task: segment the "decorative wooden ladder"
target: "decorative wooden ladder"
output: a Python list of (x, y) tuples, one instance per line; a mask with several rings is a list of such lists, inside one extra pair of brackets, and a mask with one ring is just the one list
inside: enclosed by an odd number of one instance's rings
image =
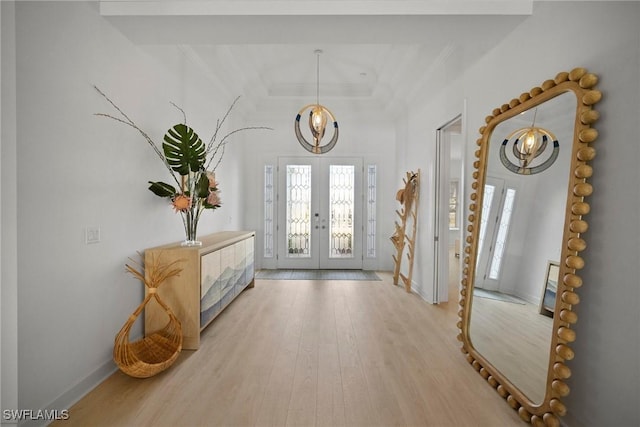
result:
[[(396, 248), (397, 254), (392, 256), (395, 263), (393, 279), (394, 284), (397, 285), (400, 277), (405, 285), (406, 292), (411, 292), (412, 274), (413, 269), (417, 224), (419, 193), (420, 169), (416, 172), (407, 172), (406, 177), (402, 179), (405, 187), (399, 190), (396, 195), (396, 199), (401, 203), (402, 207), (400, 211), (395, 210), (400, 219), (400, 223), (395, 222), (395, 234), (390, 238)], [(409, 262), (407, 276), (400, 273), (402, 257), (404, 251), (405, 245), (408, 246), (407, 258)], [(411, 222), (411, 229), (410, 234), (407, 234), (407, 222)]]

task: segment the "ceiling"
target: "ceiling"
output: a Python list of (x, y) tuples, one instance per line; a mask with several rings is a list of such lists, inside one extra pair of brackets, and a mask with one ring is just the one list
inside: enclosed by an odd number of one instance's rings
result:
[[(453, 79), (532, 13), (532, 1), (528, 0), (434, 0), (408, 1), (362, 0), (358, 1), (330, 0), (178, 1), (125, 1), (100, 1), (100, 13), (134, 43), (147, 47), (156, 54), (162, 54), (163, 49), (179, 47), (189, 59), (230, 95), (243, 95), (243, 105), (254, 112), (295, 111), (316, 100), (318, 82), (321, 103), (336, 113), (346, 111), (364, 113), (400, 114), (419, 92), (425, 93), (441, 71), (444, 64), (457, 64), (446, 69), (446, 79)], [(314, 53), (317, 49), (323, 50), (319, 56)]]

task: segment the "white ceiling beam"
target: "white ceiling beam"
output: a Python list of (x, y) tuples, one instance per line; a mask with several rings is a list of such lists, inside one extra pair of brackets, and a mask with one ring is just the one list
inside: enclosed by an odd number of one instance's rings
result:
[(100, 13), (104, 16), (333, 16), (420, 15), (531, 15), (533, 0), (416, 0), (412, 1), (400, 0), (395, 1), (385, 0), (346, 0), (342, 1), (292, 0), (273, 1), (269, 0), (232, 0), (195, 1), (187, 0), (180, 1), (130, 0), (100, 0)]

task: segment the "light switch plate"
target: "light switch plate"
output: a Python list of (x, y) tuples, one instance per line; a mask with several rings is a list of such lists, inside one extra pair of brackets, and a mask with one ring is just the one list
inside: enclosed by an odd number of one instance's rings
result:
[(86, 230), (86, 244), (90, 244), (99, 243), (100, 241), (100, 229), (101, 228), (93, 226), (95, 227), (87, 227)]

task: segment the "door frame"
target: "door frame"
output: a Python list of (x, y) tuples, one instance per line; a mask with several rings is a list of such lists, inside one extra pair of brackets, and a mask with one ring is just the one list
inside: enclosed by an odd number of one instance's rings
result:
[[(449, 254), (450, 250), (449, 227), (449, 185), (451, 173), (451, 134), (457, 134), (464, 135), (463, 113), (459, 113), (436, 130), (436, 138), (434, 172), (434, 211), (433, 274), (433, 287), (432, 291), (433, 303), (447, 302), (449, 290)], [(462, 140), (461, 165), (458, 195), (458, 212), (462, 213), (464, 209), (461, 203), (464, 199), (464, 162), (465, 153), (464, 140)], [(463, 243), (463, 235), (462, 218), (460, 218), (460, 224), (458, 232), (458, 239)]]

